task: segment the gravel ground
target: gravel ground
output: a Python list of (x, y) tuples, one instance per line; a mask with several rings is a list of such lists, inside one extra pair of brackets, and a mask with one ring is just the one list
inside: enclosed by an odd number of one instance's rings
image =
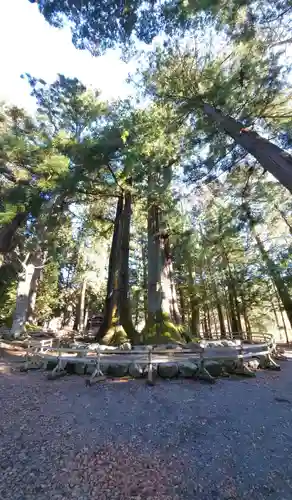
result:
[(72, 376), (49, 382), (41, 372), (25, 374), (2, 369), (0, 375), (0, 500), (96, 500), (213, 500), (265, 500), (292, 500), (292, 361), (282, 362), (282, 372), (260, 372), (255, 379), (220, 379), (214, 387), (195, 381), (182, 381), (160, 382), (152, 388), (140, 381), (108, 382), (85, 389), (84, 378)]

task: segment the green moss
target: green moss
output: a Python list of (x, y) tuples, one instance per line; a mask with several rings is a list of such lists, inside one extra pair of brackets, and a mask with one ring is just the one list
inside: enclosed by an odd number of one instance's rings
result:
[(167, 343), (184, 342), (181, 333), (180, 334), (181, 327), (174, 324), (170, 319), (168, 315), (164, 313), (156, 314), (153, 318), (150, 317), (142, 333), (145, 344), (162, 344)]
[(121, 325), (117, 325), (119, 326), (113, 326), (111, 327), (103, 338), (103, 343), (107, 345), (116, 346), (118, 346), (124, 343), (129, 341), (129, 340), (126, 333), (124, 329)]

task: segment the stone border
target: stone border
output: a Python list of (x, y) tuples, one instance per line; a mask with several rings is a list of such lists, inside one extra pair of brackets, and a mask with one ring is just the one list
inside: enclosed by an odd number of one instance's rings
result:
[[(234, 347), (203, 347), (196, 351), (184, 349), (179, 352), (175, 349), (162, 349), (145, 346), (142, 350), (138, 349), (131, 350), (100, 348), (93, 350), (87, 349), (82, 346), (67, 348), (45, 346), (40, 342), (39, 347), (35, 341), (28, 349), (26, 361), (22, 371), (39, 368), (52, 369), (48, 376), (51, 380), (64, 376), (69, 373), (76, 373), (80, 375), (91, 375), (86, 381), (86, 385), (91, 385), (96, 382), (106, 380), (107, 376), (112, 377), (122, 377), (129, 376), (133, 378), (147, 378), (147, 383), (153, 385), (157, 376), (169, 379), (180, 377), (198, 379), (214, 383), (217, 377), (225, 377), (233, 374), (245, 376), (254, 377), (258, 367), (280, 370), (280, 366), (272, 359), (271, 355), (274, 351), (274, 342), (265, 343), (252, 345), (247, 347), (243, 345)], [(180, 360), (161, 359), (157, 362), (152, 356), (179, 356)], [(121, 354), (128, 357), (143, 356), (143, 360), (121, 361)], [(102, 360), (102, 356), (117, 357), (115, 361), (108, 363)], [(247, 352), (248, 347), (252, 351)]]

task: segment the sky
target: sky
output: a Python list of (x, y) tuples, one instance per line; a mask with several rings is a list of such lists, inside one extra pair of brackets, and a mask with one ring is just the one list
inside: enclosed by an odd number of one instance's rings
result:
[(68, 77), (77, 77), (87, 86), (91, 86), (101, 90), (103, 98), (107, 100), (119, 97), (123, 98), (132, 94), (131, 86), (125, 82), (129, 72), (134, 70), (134, 63), (125, 63), (119, 60), (119, 52), (111, 50), (101, 57), (92, 57), (89, 52), (75, 49), (72, 43), (70, 29), (58, 29), (50, 26), (39, 12), (36, 4), (32, 4), (27, 0), (0, 0), (0, 35), (1, 57), (0, 101), (4, 100), (22, 107), (30, 111), (34, 110), (34, 101), (29, 94), (29, 87), (26, 81), (19, 76), (24, 73), (28, 73), (37, 78), (41, 78), (50, 83), (56, 79), (57, 74), (61, 73)]

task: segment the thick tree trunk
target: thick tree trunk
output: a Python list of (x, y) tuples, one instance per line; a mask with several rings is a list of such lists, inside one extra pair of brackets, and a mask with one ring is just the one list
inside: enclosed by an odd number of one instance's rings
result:
[(101, 340), (105, 335), (112, 325), (115, 308), (117, 304), (117, 280), (119, 268), (119, 260), (121, 244), (121, 220), (123, 208), (123, 201), (124, 203), (123, 195), (120, 195), (118, 199), (112, 240), (109, 260), (107, 286), (107, 292), (105, 302), (103, 321), (96, 336), (96, 340)]
[(12, 221), (0, 228), (0, 253), (7, 253), (11, 251), (15, 245), (15, 236), (16, 232), (21, 225), (26, 221), (28, 214), (27, 212), (22, 212), (16, 214)]
[(43, 269), (46, 261), (47, 255), (47, 251), (44, 252), (40, 250), (35, 252), (32, 256), (32, 260), (36, 267), (31, 284), (30, 290), (28, 307), (27, 316), (27, 320), (30, 324), (35, 322), (35, 308), (37, 296), (38, 288), (42, 279), (43, 273)]
[(254, 131), (241, 131), (245, 128), (243, 124), (231, 117), (223, 114), (221, 111), (206, 103), (202, 103), (202, 108), (205, 114), (223, 130), (234, 139), (236, 143), (240, 145), (256, 158), (261, 165), (269, 172), (284, 186), (292, 193), (292, 157), (282, 149), (262, 137)]
[(148, 322), (150, 328), (154, 326), (158, 318), (161, 322), (162, 310), (161, 276), (162, 271), (162, 267), (160, 247), (158, 211), (157, 204), (151, 203), (148, 209), (148, 246), (147, 250), (148, 258), (148, 269), (147, 273), (148, 277)]
[[(125, 194), (125, 201), (121, 219), (121, 238), (120, 261), (119, 286), (119, 298), (118, 296), (120, 322), (131, 342), (134, 344), (139, 342), (139, 334), (135, 328), (132, 320), (129, 287), (129, 258), (130, 236), (131, 217), (132, 209), (132, 201), (131, 192), (127, 191)], [(128, 179), (128, 185), (131, 185), (131, 179)]]
[(180, 335), (176, 330), (175, 325), (180, 323), (180, 315), (178, 309), (176, 292), (172, 277), (172, 263), (169, 248), (168, 236), (163, 235), (160, 229), (159, 213), (159, 209), (156, 203), (152, 201), (149, 196), (148, 205), (148, 319), (145, 328), (146, 337), (155, 338), (155, 342), (161, 341), (163, 337), (175, 340), (182, 340)]
[(134, 308), (135, 316), (134, 323), (134, 327), (137, 328), (139, 324), (140, 312), (140, 304), (141, 290), (139, 289), (133, 293)]
[(10, 333), (10, 338), (18, 338), (25, 332), (25, 324), (29, 307), (29, 300), (32, 295), (32, 288), (39, 277), (40, 269), (43, 263), (43, 260), (41, 251), (36, 251), (33, 255), (28, 254), (22, 264), (22, 269), (19, 276), (19, 280), (17, 289), (16, 304), (13, 316), (13, 321)]
[(181, 325), (181, 317), (180, 312), (178, 306), (177, 294), (173, 276), (173, 267), (172, 260), (170, 252), (170, 247), (169, 238), (162, 237), (161, 241), (162, 257), (163, 263), (163, 267), (161, 279), (162, 289), (162, 307), (163, 311), (169, 311), (170, 318), (173, 323), (177, 325)]

